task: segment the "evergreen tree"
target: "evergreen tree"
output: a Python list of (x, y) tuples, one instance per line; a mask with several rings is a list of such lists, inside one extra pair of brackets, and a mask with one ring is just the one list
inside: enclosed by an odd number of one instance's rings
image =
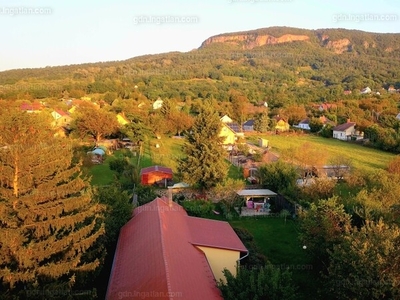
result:
[(72, 146), (65, 140), (55, 138), (50, 126), (50, 121), (38, 115), (16, 112), (0, 113), (0, 187), (0, 282), (8, 289), (22, 287), (39, 288), (45, 286), (65, 283), (69, 288), (86, 274), (98, 268), (104, 255), (103, 248), (98, 241), (104, 234), (102, 215), (103, 207), (93, 202), (90, 188), (87, 181), (81, 174), (79, 161), (74, 163)]
[(184, 152), (187, 156), (179, 161), (178, 169), (182, 176), (184, 181), (190, 184), (196, 184), (201, 188), (209, 188), (214, 186), (219, 182), (223, 181), (227, 174), (228, 168), (225, 158), (225, 151), (222, 145), (222, 138), (219, 136), (222, 126), (220, 119), (217, 113), (210, 108), (205, 106), (195, 120), (190, 133), (187, 138), (187, 142), (184, 146)]
[(258, 132), (263, 133), (267, 132), (270, 128), (270, 119), (266, 111), (263, 113), (259, 114), (255, 120), (254, 121), (254, 130)]

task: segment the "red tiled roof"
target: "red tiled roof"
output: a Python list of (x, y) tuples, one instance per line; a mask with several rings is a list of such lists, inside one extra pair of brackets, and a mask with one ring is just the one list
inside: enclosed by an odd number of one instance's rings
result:
[(278, 122), (282, 120), (285, 122), (286, 122), (286, 119), (282, 117), (278, 116), (275, 116), (274, 119)]
[(58, 113), (59, 115), (64, 116), (68, 116), (70, 115), (66, 112), (62, 110), (58, 109), (54, 109), (54, 111)]
[(167, 167), (164, 167), (156, 165), (157, 166), (152, 166), (144, 168), (141, 169), (140, 174), (141, 175), (150, 173), (155, 172), (160, 172), (169, 174), (173, 174), (172, 169)]
[(200, 245), (242, 251), (247, 251), (228, 223), (224, 222), (189, 217), (186, 212), (181, 206), (174, 202), (169, 206), (167, 198), (157, 198), (151, 202), (135, 209), (133, 218), (121, 229), (109, 282), (106, 299), (137, 298), (148, 295), (154, 298), (204, 300), (222, 299), (211, 269), (204, 253), (194, 245)]
[(352, 127), (353, 126), (357, 125), (356, 124), (355, 122), (346, 122), (348, 123), (344, 123), (337, 126), (332, 129), (335, 131), (344, 131)]
[(23, 110), (28, 111), (32, 111), (41, 110), (42, 108), (42, 104), (40, 103), (23, 103), (22, 105), (21, 103), (20, 109)]
[(201, 218), (193, 217), (188, 217), (188, 221), (189, 229), (191, 233), (192, 237), (192, 242), (194, 245), (211, 247), (216, 248), (234, 250), (244, 252), (248, 251), (227, 221), (225, 222)]

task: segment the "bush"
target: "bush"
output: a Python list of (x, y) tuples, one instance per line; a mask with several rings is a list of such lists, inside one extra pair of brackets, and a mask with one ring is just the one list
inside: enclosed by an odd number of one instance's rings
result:
[(296, 293), (297, 287), (293, 284), (292, 273), (287, 270), (281, 270), (268, 263), (266, 266), (254, 269), (238, 268), (235, 277), (230, 271), (225, 268), (223, 272), (226, 280), (226, 282), (220, 280), (218, 285), (225, 300), (269, 299), (273, 300), (288, 299), (296, 299)]
[(190, 216), (201, 217), (205, 218), (210, 216), (213, 212), (214, 209), (215, 211), (215, 204), (210, 201), (206, 200), (187, 200), (182, 202), (182, 205), (187, 212)]
[(259, 268), (263, 266), (268, 262), (267, 258), (263, 255), (258, 247), (255, 242), (253, 236), (248, 230), (241, 228), (234, 228), (234, 230), (240, 239), (246, 247), (250, 253), (249, 256), (241, 260), (241, 266), (247, 268)]
[(138, 185), (135, 190), (135, 192), (138, 196), (138, 201), (139, 205), (142, 205), (150, 202), (157, 198), (158, 196), (155, 191), (155, 188), (151, 186)]
[(114, 159), (109, 162), (109, 168), (117, 173), (119, 177), (121, 176), (125, 169), (125, 167), (127, 163), (126, 159), (122, 157), (121, 157)]
[[(216, 210), (221, 212), (222, 214), (226, 220), (231, 220), (235, 217), (239, 216), (237, 212), (234, 208), (235, 204), (235, 202), (234, 201), (233, 205), (225, 200), (220, 200), (215, 206)], [(240, 201), (239, 208), (242, 203)]]

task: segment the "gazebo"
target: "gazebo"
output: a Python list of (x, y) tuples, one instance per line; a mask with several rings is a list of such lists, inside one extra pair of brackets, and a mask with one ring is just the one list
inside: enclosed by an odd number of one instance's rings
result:
[(245, 202), (245, 206), (242, 210), (242, 215), (249, 215), (247, 214), (253, 215), (254, 213), (261, 214), (269, 214), (270, 209), (269, 208), (270, 206), (269, 199), (278, 195), (276, 193), (268, 189), (244, 189), (237, 192), (237, 195), (244, 198)]

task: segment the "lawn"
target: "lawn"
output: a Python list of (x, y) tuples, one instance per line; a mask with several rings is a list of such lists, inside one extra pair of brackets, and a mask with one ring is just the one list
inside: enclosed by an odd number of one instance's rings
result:
[(257, 144), (258, 138), (261, 137), (268, 140), (273, 152), (279, 153), (291, 147), (297, 147), (307, 142), (327, 153), (330, 158), (337, 156), (341, 156), (351, 159), (354, 168), (370, 172), (379, 169), (385, 169), (389, 161), (395, 157), (395, 155), (390, 153), (375, 149), (352, 143), (338, 140), (331, 138), (324, 138), (309, 134), (304, 134), (294, 135), (285, 133), (277, 135), (269, 135), (263, 134), (253, 135), (248, 138), (248, 141)]
[(240, 180), (244, 180), (243, 172), (242, 168), (236, 166), (230, 163), (228, 173), (228, 177), (233, 179)]
[[(252, 143), (257, 144), (260, 137), (268, 140), (273, 152), (279, 153), (291, 147), (299, 146), (307, 142), (321, 149), (327, 153), (329, 157), (340, 155), (351, 159), (354, 168), (366, 171), (371, 172), (377, 169), (385, 169), (388, 162), (396, 156), (390, 153), (347, 142), (319, 137), (310, 134), (290, 135), (283, 134), (277, 135), (255, 134), (247, 137), (247, 140)], [(169, 167), (176, 173), (177, 169), (177, 162), (183, 155), (182, 150), (185, 140), (184, 138), (176, 138), (162, 137), (159, 139), (152, 139), (146, 142), (143, 147), (143, 154), (140, 158), (139, 165), (140, 168), (151, 166), (156, 164)], [(108, 167), (108, 162), (113, 156), (108, 156), (105, 162), (101, 165), (95, 165), (90, 168), (90, 173), (93, 177), (92, 184), (97, 185), (106, 185), (111, 183), (113, 179), (113, 173)], [(229, 169), (228, 176), (235, 179), (242, 179), (241, 170), (231, 165)], [(134, 156), (131, 159), (136, 166), (139, 156)], [(118, 150), (113, 155), (119, 155)]]
[(114, 171), (110, 170), (108, 162), (112, 159), (112, 156), (108, 156), (102, 164), (94, 165), (89, 168), (89, 174), (92, 178), (91, 179), (91, 184), (99, 186), (108, 185), (112, 183), (114, 178)]
[[(174, 173), (177, 171), (177, 162), (183, 156), (182, 150), (185, 140), (184, 138), (174, 138), (162, 137), (159, 139), (153, 139), (148, 141), (145, 145), (144, 151), (142, 159), (147, 159), (148, 163), (150, 161), (152, 165), (156, 164), (168, 167), (172, 169)], [(146, 166), (140, 163), (141, 167), (145, 167)]]
[[(132, 152), (133, 154), (130, 160), (134, 166), (139, 164), (139, 168), (142, 168), (154, 165), (160, 165), (170, 167), (174, 173), (177, 172), (177, 160), (182, 157), (182, 147), (184, 143), (184, 138), (171, 138), (161, 137), (161, 139), (153, 139), (146, 142), (143, 147), (143, 155), (139, 157), (138, 152)], [(123, 150), (117, 150), (111, 155), (107, 155), (103, 164), (94, 165), (89, 168), (89, 173), (92, 177), (91, 181), (92, 185), (107, 185), (113, 182), (114, 172), (109, 169), (109, 161), (116, 157), (123, 156)], [(157, 143), (159, 147), (156, 147)]]
[(256, 243), (260, 250), (272, 264), (280, 268), (287, 268), (292, 272), (294, 281), (299, 287), (300, 296), (296, 299), (316, 299), (315, 291), (317, 282), (313, 271), (313, 267), (310, 263), (306, 254), (307, 249), (303, 249), (303, 245), (299, 243), (298, 234), (297, 222), (293, 220), (289, 220), (285, 223), (284, 218), (278, 217), (262, 217), (260, 218), (242, 218), (238, 220), (234, 220), (230, 221), (231, 226), (246, 229), (252, 234)]

